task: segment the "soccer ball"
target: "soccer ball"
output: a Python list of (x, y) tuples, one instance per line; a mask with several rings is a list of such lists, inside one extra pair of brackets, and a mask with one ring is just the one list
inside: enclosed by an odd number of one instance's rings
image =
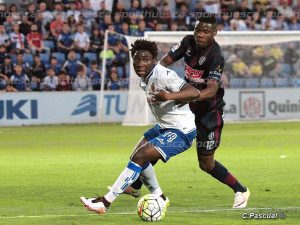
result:
[(140, 218), (145, 221), (151, 221), (149, 222), (159, 221), (163, 219), (165, 215), (166, 211), (165, 201), (159, 196), (152, 194), (147, 194), (140, 199), (137, 205), (137, 211)]

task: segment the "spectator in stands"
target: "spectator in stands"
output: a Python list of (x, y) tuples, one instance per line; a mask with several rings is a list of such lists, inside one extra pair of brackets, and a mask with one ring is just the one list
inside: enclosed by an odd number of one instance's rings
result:
[(31, 72), (31, 69), (30, 71), (31, 66), (28, 62), (24, 62), (23, 54), (22, 51), (18, 51), (16, 55), (16, 64), (15, 62), (14, 67), (16, 67), (18, 65), (22, 67), (23, 72), (27, 74), (28, 76)]
[(0, 24), (0, 45), (5, 45), (8, 49), (10, 45), (10, 39), (8, 35), (6, 33), (4, 25)]
[(101, 72), (98, 67), (97, 61), (92, 61), (91, 64), (91, 71), (88, 75), (88, 76), (91, 80), (92, 88), (94, 90), (100, 90), (101, 88)]
[(248, 16), (252, 16), (250, 15), (251, 11), (248, 7), (248, 0), (242, 0), (239, 5), (234, 11), (237, 12), (239, 12), (240, 18), (240, 19), (244, 20), (248, 18)]
[(11, 75), (10, 81), (14, 88), (19, 91), (30, 91), (29, 86), (28, 88), (29, 78), (26, 73), (25, 73), (20, 65), (16, 65), (15, 67), (15, 71), (12, 76)]
[(57, 15), (60, 15), (63, 22), (64, 21), (67, 19), (67, 15), (65, 11), (64, 10), (64, 3), (63, 5), (61, 1), (57, 2), (55, 2), (54, 9), (53, 13), (52, 11), (54, 17), (57, 18)]
[(14, 23), (18, 23), (21, 19), (20, 14), (18, 8), (16, 4), (10, 4), (9, 8), (9, 12), (12, 18), (13, 22)]
[(118, 0), (115, 2), (114, 3), (112, 11), (112, 17), (113, 15), (113, 18), (116, 13), (120, 13), (122, 16), (122, 20), (127, 23), (129, 23), (128, 12), (125, 8), (124, 2), (122, 0)]
[(213, 14), (220, 14), (221, 11), (220, 10), (221, 7), (220, 0), (204, 0), (205, 6), (206, 13), (207, 12)]
[(109, 81), (107, 86), (108, 90), (120, 90), (121, 88), (120, 80), (118, 75), (117, 73), (117, 69), (116, 67), (112, 67), (109, 74)]
[(19, 29), (20, 33), (24, 34), (26, 37), (29, 32), (30, 34), (31, 29), (31, 25), (32, 23), (28, 20), (28, 16), (26, 15), (22, 15), (21, 18), (21, 23), (19, 25)]
[(294, 14), (294, 16), (298, 17), (299, 21), (300, 20), (299, 15), (300, 17), (300, 0), (297, 0), (297, 4), (293, 6), (293, 9), (292, 7)]
[(47, 6), (45, 2), (41, 2), (39, 5), (38, 16), (39, 14), (39, 19), (38, 19), (41, 24), (42, 32), (43, 36), (48, 36), (48, 31), (50, 27), (50, 24), (54, 17), (50, 11), (48, 11)]
[(138, 23), (138, 30), (137, 28), (136, 32), (133, 33), (133, 36), (138, 36), (143, 37), (144, 35), (144, 33), (146, 28), (146, 24), (144, 20), (140, 20)]
[(6, 80), (10, 79), (10, 78), (12, 75), (14, 71), (14, 67), (12, 63), (11, 57), (10, 55), (6, 55), (4, 59), (4, 63), (0, 65), (0, 75), (2, 75), (2, 77), (6, 76)]
[(77, 33), (75, 33), (74, 37), (75, 49), (77, 52), (83, 54), (84, 52), (88, 52), (90, 47), (90, 40), (88, 34), (84, 31), (84, 27), (83, 24), (79, 24), (77, 27)]
[(28, 20), (30, 23), (30, 25), (34, 23), (35, 23), (36, 19), (36, 8), (35, 3), (29, 3), (27, 7), (27, 10), (25, 14), (28, 18)]
[(233, 62), (232, 65), (233, 72), (235, 76), (240, 77), (247, 77), (251, 75), (250, 72), (249, 68), (248, 67), (242, 60), (240, 56), (237, 56)]
[(71, 50), (68, 54), (68, 58), (66, 62), (64, 64), (62, 68), (64, 70), (70, 75), (71, 79), (72, 80), (76, 78), (78, 71), (78, 65), (84, 66), (85, 67), (83, 63), (76, 59), (76, 52), (73, 50)]
[(247, 28), (246, 24), (244, 20), (240, 19), (240, 14), (239, 12), (235, 12), (233, 13), (233, 17), (230, 21), (230, 27), (232, 31), (246, 31), (247, 29)]
[(61, 34), (58, 36), (57, 43), (58, 51), (63, 53), (67, 55), (67, 54), (69, 51), (74, 49), (74, 42), (72, 33), (70, 32), (70, 28), (68, 23), (65, 22), (63, 26), (63, 30)]
[(12, 42), (11, 48), (13, 52), (17, 51), (18, 49), (24, 51), (26, 51), (28, 53), (30, 52), (28, 48), (27, 50), (26, 40), (25, 36), (21, 33), (19, 31), (19, 24), (14, 24), (13, 27), (13, 31), (14, 32), (10, 33), (10, 38), (11, 44)]
[(41, 33), (38, 30), (38, 28), (36, 24), (32, 24), (31, 27), (31, 31), (28, 35), (27, 33), (27, 38), (28, 46), (30, 50), (33, 55), (45, 52), (50, 52), (50, 50), (44, 46), (43, 42), (43, 38)]
[(172, 31), (178, 31), (178, 26), (176, 22), (172, 21), (170, 24), (170, 26), (169, 30)]
[(279, 44), (275, 44), (271, 46), (270, 51), (270, 55), (274, 57), (275, 58), (277, 62), (282, 62), (283, 54), (282, 48)]
[(178, 26), (178, 30), (181, 31), (188, 31), (189, 29), (190, 23), (190, 19), (188, 7), (186, 4), (181, 4), (180, 9), (179, 8), (178, 14), (174, 21), (176, 22)]
[(151, 0), (145, 0), (145, 7), (143, 9), (144, 15), (144, 19), (146, 23), (146, 27), (150, 28), (150, 29), (154, 30), (155, 27), (157, 23), (157, 19), (158, 12), (157, 8), (153, 6), (153, 1)]
[[(95, 19), (97, 24), (99, 24), (103, 22), (104, 20), (104, 16), (106, 15), (110, 15), (111, 13), (108, 9), (107, 11), (106, 5), (104, 0), (102, 0), (100, 3), (100, 8), (98, 12), (97, 10), (97, 17)], [(121, 22), (121, 19), (120, 20)]]
[(0, 17), (0, 25), (3, 25), (6, 21), (6, 12), (5, 14), (6, 10), (6, 5), (4, 3), (0, 3), (0, 15), (3, 15), (1, 16)]
[(91, 52), (98, 53), (102, 51), (104, 42), (104, 38), (102, 37), (98, 28), (96, 27), (95, 26), (92, 30), (92, 35), (90, 37), (90, 47), (89, 51)]
[(261, 77), (263, 74), (263, 68), (259, 61), (258, 60), (254, 60), (252, 64), (250, 66), (250, 72), (251, 76), (256, 77)]
[[(193, 26), (194, 27), (197, 20), (202, 14), (206, 12), (205, 8), (205, 4), (204, 1), (200, 0), (197, 0), (195, 6), (191, 11), (191, 26)], [(229, 0), (232, 1), (234, 0)]]
[(288, 22), (288, 26), (289, 30), (300, 30), (300, 14), (298, 15), (299, 19), (298, 20), (297, 16), (292, 16), (289, 23)]
[(56, 19), (51, 22), (50, 25), (50, 32), (51, 36), (55, 39), (59, 38), (58, 37), (61, 33), (63, 29), (64, 22), (62, 16), (63, 15), (59, 13), (56, 15)]
[(0, 64), (4, 64), (3, 63), (7, 54), (7, 47), (4, 45), (0, 45)]
[(55, 73), (53, 69), (52, 68), (48, 68), (50, 69), (47, 69), (47, 75), (44, 80), (42, 86), (43, 86), (43, 90), (46, 91), (55, 91), (58, 85), (58, 78)]
[(268, 9), (266, 12), (266, 16), (262, 18), (262, 30), (275, 30), (277, 26), (276, 20), (274, 19), (273, 18), (273, 13), (274, 13), (272, 9)]
[(80, 91), (91, 91), (92, 89), (91, 79), (86, 75), (86, 69), (82, 66), (78, 66), (78, 72), (75, 80), (73, 84), (73, 90)]
[(9, 34), (12, 32), (13, 32), (13, 25), (14, 25), (13, 21), (12, 16), (8, 15), (6, 18), (6, 20), (3, 24), (5, 28), (6, 33)]
[(70, 77), (66, 72), (67, 71), (61, 70), (58, 74), (58, 83), (57, 90), (60, 91), (69, 91), (71, 90), (71, 86)]
[[(111, 14), (105, 14), (104, 17), (103, 22), (102, 20), (99, 24), (99, 29), (101, 33), (102, 36), (104, 36), (105, 30), (109, 28), (107, 27), (112, 24), (113, 24)], [(120, 16), (122, 15), (120, 14), (119, 14)]]
[(284, 16), (287, 20), (290, 20), (292, 17), (293, 15), (294, 17), (294, 13), (292, 9), (289, 5), (288, 0), (280, 0), (280, 4), (281, 5), (277, 6), (277, 8), (280, 14)]
[(277, 77), (278, 73), (277, 72), (278, 66), (277, 61), (270, 53), (270, 52), (269, 48), (264, 48), (263, 56), (260, 61), (263, 67), (263, 74), (270, 77)]
[(41, 86), (41, 84), (43, 80), (45, 77), (46, 73), (46, 69), (44, 64), (42, 63), (39, 55), (35, 55), (34, 58), (34, 62), (31, 71), (32, 71), (31, 78), (31, 90), (35, 91), (39, 91)]
[(293, 75), (293, 77), (296, 73), (296, 70), (294, 65), (295, 65), (300, 57), (300, 56), (297, 52), (295, 48), (295, 44), (291, 42), (292, 43), (288, 43), (288, 45), (284, 53), (284, 57), (283, 55), (284, 60), (284, 64), (288, 67), (289, 67), (290, 74), (288, 75)]
[(128, 23), (124, 22), (122, 24), (122, 29), (121, 27), (122, 31), (121, 29), (121, 34), (130, 36), (131, 35)]
[(58, 61), (56, 57), (54, 56), (52, 56), (50, 60), (50, 64), (47, 69), (50, 68), (52, 68), (54, 70), (55, 74), (59, 74), (61, 70), (61, 65), (58, 64)]
[[(222, 13), (233, 12), (235, 7), (235, 0), (222, 0), (220, 1), (221, 7), (221, 11)], [(201, 0), (198, 0), (198, 2), (200, 1), (201, 3)]]
[(91, 33), (91, 28), (94, 24), (95, 25), (96, 12), (91, 6), (90, 0), (84, 0), (83, 3), (83, 8), (81, 10), (81, 14), (85, 23), (85, 27), (88, 33)]
[(284, 15), (283, 14), (279, 14), (276, 18), (276, 25), (275, 30), (289, 30), (289, 26)]
[(157, 30), (157, 24), (164, 24), (164, 28), (162, 28), (166, 30), (168, 26), (172, 20), (172, 13), (169, 6), (168, 2), (164, 2), (162, 6), (162, 9), (159, 15), (159, 17), (157, 23), (154, 28), (155, 29)]
[(70, 8), (67, 12), (67, 14), (66, 12), (68, 19), (71, 16), (75, 17), (74, 18), (78, 23), (79, 19), (79, 18), (81, 14), (81, 13), (77, 8), (76, 2), (75, 1), (71, 1), (70, 4)]

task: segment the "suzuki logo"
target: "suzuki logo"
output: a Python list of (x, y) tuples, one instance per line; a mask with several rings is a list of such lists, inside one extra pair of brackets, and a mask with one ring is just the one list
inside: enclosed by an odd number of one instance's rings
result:
[[(15, 102), (12, 100), (4, 100), (6, 101), (1, 100), (0, 103), (0, 119), (4, 119), (5, 118), (9, 120), (16, 119), (14, 118), (25, 119), (37, 119), (38, 117), (38, 104), (37, 100), (20, 100), (16, 102)], [(30, 104), (30, 112), (26, 113), (23, 110), (22, 112), (22, 107), (26, 105), (27, 104), (25, 103)]]
[(97, 96), (93, 94), (89, 94), (91, 95), (87, 95), (81, 98), (80, 102), (77, 106), (75, 110), (73, 111), (71, 115), (78, 115), (87, 112), (89, 112), (89, 115), (93, 117), (97, 115)]

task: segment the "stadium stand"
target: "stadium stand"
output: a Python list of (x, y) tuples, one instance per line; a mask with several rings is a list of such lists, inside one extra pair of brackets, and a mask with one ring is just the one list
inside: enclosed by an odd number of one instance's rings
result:
[[(108, 42), (109, 49), (108, 53), (107, 68), (114, 66), (117, 68), (118, 77), (124, 82), (129, 76), (129, 59), (128, 47), (123, 35), (143, 36), (144, 31), (158, 31), (163, 29), (174, 31), (192, 31), (198, 15), (207, 12), (212, 13), (212, 8), (203, 1), (194, 0), (180, 1), (167, 1), (163, 0), (153, 3), (146, 1), (123, 1), (127, 4), (117, 4), (117, 0), (110, 1), (112, 7), (107, 9), (108, 1), (99, 1), (99, 6), (92, 5), (87, 0), (42, 1), (27, 1), (13, 5), (11, 1), (4, 1), (0, 5), (0, 45), (5, 45), (8, 53), (12, 59), (12, 63), (16, 63), (16, 55), (18, 51), (23, 51), (23, 59), (32, 67), (34, 54), (29, 53), (27, 39), (23, 49), (15, 49), (12, 43), (17, 43), (13, 39), (14, 25), (19, 24), (20, 34), (27, 38), (32, 24), (37, 24), (38, 32), (42, 34), (43, 42), (45, 49), (50, 49), (49, 53), (40, 52), (40, 57), (43, 64), (48, 68), (51, 57), (56, 57), (60, 66), (66, 62), (68, 51), (75, 48), (72, 44), (63, 54), (57, 50), (58, 37), (63, 31), (63, 24), (68, 23), (73, 41), (79, 24), (84, 26), (84, 32), (89, 35), (90, 43), (95, 45), (86, 50), (76, 53), (76, 58), (89, 67), (91, 62), (96, 60), (99, 68), (102, 61), (104, 40), (105, 29), (122, 34), (110, 34)], [(297, 82), (291, 81), (298, 81), (300, 60), (300, 42), (287, 44), (279, 44), (272, 46), (257, 47), (253, 51), (239, 46), (224, 47), (226, 62), (226, 71), (230, 88), (279, 87), (298, 86)], [(245, 7), (245, 1), (241, 1), (234, 5), (225, 5), (221, 0), (219, 4), (213, 11), (217, 16), (219, 31), (255, 31), (263, 30), (267, 31), (276, 30), (300, 30), (300, 1), (289, 1), (288, 5), (279, 2), (276, 8), (268, 1), (249, 1)], [(243, 63), (245, 63), (254, 74), (247, 73), (245, 77), (236, 77), (230, 67), (237, 58), (241, 58)], [(158, 17), (154, 12), (170, 12), (164, 18)], [(104, 75), (107, 80), (112, 82), (110, 75), (110, 70)], [(176, 70), (183, 74), (182, 65), (176, 65)], [(251, 67), (253, 60), (257, 60), (255, 66)], [(144, 16), (140, 15), (147, 12), (153, 12)], [(60, 70), (55, 70), (56, 77)], [(31, 71), (28, 75), (31, 80)], [(272, 59), (272, 65), (268, 64)]]

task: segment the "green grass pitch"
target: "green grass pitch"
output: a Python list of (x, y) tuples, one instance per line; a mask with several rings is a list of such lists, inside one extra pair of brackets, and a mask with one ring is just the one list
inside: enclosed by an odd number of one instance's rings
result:
[[(110, 124), (94, 125), (44, 126), (0, 128), (0, 225), (20, 224), (41, 225), (90, 225), (94, 224), (117, 225), (126, 224), (131, 225), (147, 223), (140, 220), (135, 211), (138, 199), (123, 195), (112, 205), (109, 213), (103, 216), (92, 214), (84, 209), (79, 200), (79, 196), (92, 196), (105, 193), (107, 185), (111, 185), (126, 165), (129, 157), (135, 144), (148, 127), (126, 127)], [(198, 168), (195, 146), (179, 156), (171, 159), (167, 164), (160, 162), (155, 167), (158, 179), (162, 188), (171, 201), (171, 205), (165, 218), (158, 224), (179, 225), (191, 224), (196, 225), (224, 225), (247, 224), (272, 225), (277, 224), (300, 225), (300, 122), (285, 122), (283, 123), (260, 123), (226, 124), (223, 132), (222, 143), (216, 154), (216, 158), (226, 166), (239, 180), (250, 188), (252, 194), (248, 205), (250, 209), (246, 210), (231, 210), (233, 199), (233, 192), (226, 186), (216, 181)], [(242, 219), (242, 213), (268, 213), (283, 212), (287, 215), (285, 219), (264, 220)], [(148, 193), (146, 189), (142, 189), (144, 194)]]

